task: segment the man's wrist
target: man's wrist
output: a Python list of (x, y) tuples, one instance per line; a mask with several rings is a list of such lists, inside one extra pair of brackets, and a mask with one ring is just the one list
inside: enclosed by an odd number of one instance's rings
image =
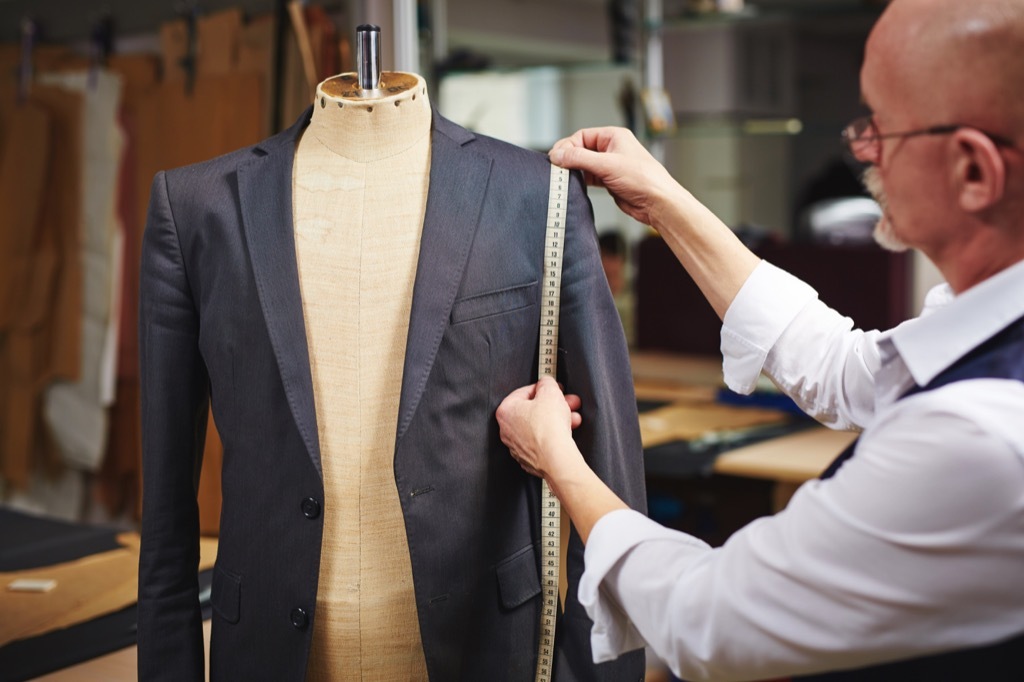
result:
[(618, 509), (629, 508), (597, 475), (580, 456), (572, 465), (572, 469), (566, 469), (556, 481), (549, 480), (549, 484), (571, 518), (576, 529), (585, 544), (593, 527), (604, 515)]
[(557, 440), (549, 450), (555, 455), (550, 457), (547, 471), (543, 472), (544, 476), (552, 486), (578, 478), (581, 466), (586, 469), (586, 463), (570, 434)]
[(692, 212), (691, 204), (697, 200), (685, 188), (678, 184), (673, 184), (672, 186), (653, 189), (650, 211), (651, 226), (657, 230), (664, 237), (666, 231), (679, 230), (687, 220), (690, 212)]

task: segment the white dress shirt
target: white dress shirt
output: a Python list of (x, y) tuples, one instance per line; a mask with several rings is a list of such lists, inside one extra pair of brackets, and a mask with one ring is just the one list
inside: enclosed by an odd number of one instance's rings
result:
[(812, 288), (763, 261), (748, 279), (726, 314), (721, 336), (726, 384), (736, 391), (751, 392), (762, 370), (806, 411), (834, 429), (864, 429), (855, 454), (832, 479), (806, 482), (781, 513), (752, 522), (715, 550), (694, 537), (662, 527), (634, 511), (615, 511), (602, 518), (589, 536), (579, 597), (593, 621), (592, 644), (595, 661), (603, 661), (648, 643), (685, 680), (747, 680), (854, 667), (997, 642), (1024, 631), (1024, 384), (1013, 380), (972, 378), (896, 401), (911, 385), (924, 385), (981, 342), (1024, 315), (1024, 261), (954, 297), (946, 284), (930, 291), (922, 315), (886, 332), (854, 330), (852, 322), (821, 303)]

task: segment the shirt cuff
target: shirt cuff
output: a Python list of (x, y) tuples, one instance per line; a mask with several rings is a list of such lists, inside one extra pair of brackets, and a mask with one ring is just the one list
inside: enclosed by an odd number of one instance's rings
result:
[(594, 663), (610, 661), (627, 652), (644, 647), (646, 643), (616, 600), (605, 580), (632, 548), (647, 540), (666, 537), (678, 537), (680, 533), (666, 528), (633, 510), (617, 510), (604, 515), (592, 529), (585, 550), (585, 570), (579, 585), (578, 597), (592, 621), (591, 642)]
[(749, 394), (754, 390), (768, 354), (782, 333), (808, 302), (817, 299), (817, 292), (803, 281), (765, 261), (761, 261), (745, 282), (724, 315), (721, 333), (721, 351), (723, 355), (723, 374), (726, 385), (736, 393)]

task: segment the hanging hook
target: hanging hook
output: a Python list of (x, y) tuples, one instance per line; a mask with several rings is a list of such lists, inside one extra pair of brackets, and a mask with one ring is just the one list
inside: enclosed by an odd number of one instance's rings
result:
[(21, 20), (21, 50), (18, 79), (18, 101), (22, 103), (28, 99), (34, 72), (33, 51), (38, 31), (38, 26), (32, 18), (26, 15)]
[(91, 33), (90, 46), (91, 56), (89, 74), (89, 89), (96, 89), (99, 70), (107, 65), (109, 57), (113, 52), (114, 34), (114, 22), (112, 14), (109, 8), (105, 8), (95, 22)]
[(182, 2), (178, 3), (179, 12), (186, 24), (187, 33), (186, 52), (179, 60), (179, 64), (185, 72), (185, 86), (187, 94), (191, 94), (194, 90), (198, 61), (198, 3), (194, 0), (190, 2)]

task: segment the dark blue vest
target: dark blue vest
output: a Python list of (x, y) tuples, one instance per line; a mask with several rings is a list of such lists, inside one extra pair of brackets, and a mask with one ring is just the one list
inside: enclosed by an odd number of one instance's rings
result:
[[(956, 651), (859, 669), (794, 678), (798, 680), (820, 682), (1021, 682), (1024, 678), (1024, 632), (1011, 639), (985, 647)], [(1004, 378), (1024, 381), (1024, 318), (1021, 318), (959, 360), (923, 387), (915, 386), (902, 397), (930, 390), (961, 380), (976, 378)], [(820, 478), (830, 478), (853, 454), (856, 441), (827, 468)], [(1024, 571), (1020, 587), (1024, 590)]]

